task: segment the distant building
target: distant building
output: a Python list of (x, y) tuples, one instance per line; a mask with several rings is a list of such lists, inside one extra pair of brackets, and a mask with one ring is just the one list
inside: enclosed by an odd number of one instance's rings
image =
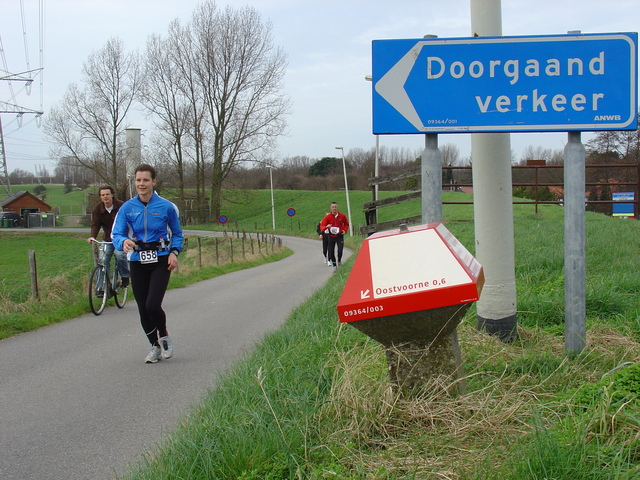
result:
[(2, 211), (18, 213), (23, 220), (29, 213), (39, 213), (52, 212), (52, 207), (34, 195), (26, 191), (20, 191), (4, 199), (0, 204)]

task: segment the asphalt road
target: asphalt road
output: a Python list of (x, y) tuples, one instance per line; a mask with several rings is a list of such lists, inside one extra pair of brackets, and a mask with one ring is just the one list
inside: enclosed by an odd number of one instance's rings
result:
[(284, 243), (296, 253), (280, 261), (206, 280), (182, 289), (168, 290), (163, 304), (168, 317), (168, 327), (174, 346), (174, 358), (154, 364), (143, 363), (149, 346), (139, 323), (135, 302), (131, 299), (124, 309), (109, 308), (99, 317), (90, 314), (0, 342), (0, 480), (108, 479), (124, 473), (128, 464), (138, 459), (164, 437), (214, 383), (218, 374), (248, 351), (267, 332), (278, 328), (292, 310), (326, 282), (333, 270), (322, 263), (320, 242), (284, 236)]

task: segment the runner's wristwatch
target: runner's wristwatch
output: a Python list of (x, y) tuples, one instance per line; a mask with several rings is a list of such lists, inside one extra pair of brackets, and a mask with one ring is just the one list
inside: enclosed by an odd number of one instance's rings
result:
[(179, 250), (174, 248), (175, 249), (171, 249), (170, 253), (174, 253), (176, 257), (178, 257), (180, 253), (180, 251)]

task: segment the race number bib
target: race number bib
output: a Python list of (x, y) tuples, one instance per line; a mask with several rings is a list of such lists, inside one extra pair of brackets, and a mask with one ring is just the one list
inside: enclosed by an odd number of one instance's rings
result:
[(156, 263), (158, 260), (157, 251), (153, 250), (147, 250), (145, 251), (140, 251), (140, 262), (144, 264), (152, 263)]

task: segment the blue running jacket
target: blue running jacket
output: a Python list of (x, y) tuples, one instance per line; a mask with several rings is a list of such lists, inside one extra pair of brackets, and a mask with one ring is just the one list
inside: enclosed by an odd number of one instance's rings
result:
[[(112, 232), (112, 242), (116, 250), (123, 250), (124, 240), (128, 238), (132, 240), (147, 243), (159, 242), (167, 244), (165, 248), (157, 251), (159, 256), (168, 255), (172, 249), (182, 251), (183, 239), (183, 234), (180, 224), (178, 208), (175, 204), (161, 197), (154, 191), (150, 201), (146, 205), (140, 201), (138, 195), (124, 203), (120, 208), (114, 221)], [(129, 261), (138, 261), (140, 257), (138, 251), (134, 251), (129, 254)]]

